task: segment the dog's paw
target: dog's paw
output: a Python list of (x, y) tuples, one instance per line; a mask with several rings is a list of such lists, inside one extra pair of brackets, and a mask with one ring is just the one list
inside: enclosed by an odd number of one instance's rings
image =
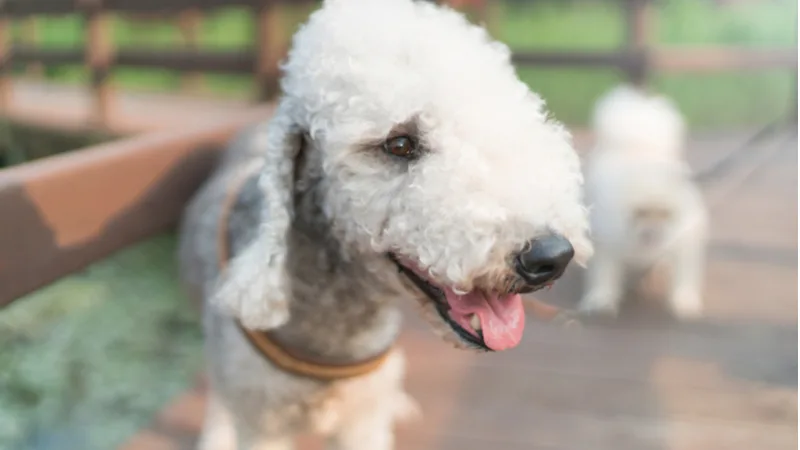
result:
[(679, 291), (672, 295), (669, 301), (671, 310), (674, 316), (681, 320), (693, 320), (701, 318), (703, 315), (703, 304), (701, 296), (696, 292), (686, 290), (688, 291)]
[(590, 292), (581, 299), (578, 310), (583, 314), (590, 315), (599, 315), (603, 316), (616, 317), (619, 312), (619, 301), (612, 296), (599, 293)]

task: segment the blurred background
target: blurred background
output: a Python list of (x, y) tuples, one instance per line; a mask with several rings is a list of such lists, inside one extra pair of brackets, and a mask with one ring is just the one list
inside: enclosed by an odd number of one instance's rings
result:
[[(210, 158), (189, 158), (190, 149), (218, 148), (241, 123), (266, 115), (276, 91), (277, 67), (294, 30), (318, 4), (314, 2), (147, 0), (7, 0), (0, 4), (0, 287), (0, 403), (0, 449), (190, 448), (203, 410), (201, 336), (196, 305), (187, 302), (177, 283), (173, 226), (183, 203), (210, 168)], [(427, 398), (433, 419), (410, 430), (402, 448), (455, 448), (470, 440), (491, 448), (604, 449), (789, 449), (797, 446), (797, 194), (797, 2), (793, 0), (463, 0), (452, 3), (512, 48), (521, 78), (545, 98), (554, 116), (571, 127), (582, 150), (592, 138), (585, 127), (595, 101), (612, 86), (627, 80), (672, 97), (686, 116), (693, 132), (688, 159), (697, 171), (711, 174), (706, 191), (714, 202), (708, 284), (709, 319), (693, 326), (635, 321), (599, 326), (591, 340), (547, 328), (526, 331), (529, 353), (510, 352), (476, 363), (413, 334), (407, 346), (426, 353), (410, 363), (426, 367), (446, 359), (439, 380), (428, 382), (426, 372), (411, 372), (412, 393)], [(534, 365), (504, 397), (474, 396), (491, 381), (475, 375)], [(574, 274), (546, 300), (572, 307), (579, 294), (580, 277)], [(410, 318), (410, 329), (423, 330)]]

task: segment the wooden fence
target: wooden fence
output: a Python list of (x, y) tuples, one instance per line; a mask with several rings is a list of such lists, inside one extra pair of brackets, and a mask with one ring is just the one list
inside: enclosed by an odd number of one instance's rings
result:
[[(71, 64), (85, 64), (92, 73), (93, 103), (92, 119), (99, 127), (107, 123), (114, 103), (109, 74), (114, 67), (129, 67), (170, 69), (184, 73), (227, 73), (253, 76), (257, 89), (256, 101), (270, 100), (277, 92), (278, 62), (284, 55), (288, 45), (287, 30), (282, 29), (278, 11), (282, 4), (310, 3), (306, 1), (276, 0), (0, 0), (0, 109), (9, 104), (11, 68), (19, 64), (51, 66)], [(612, 67), (621, 70), (631, 82), (642, 85), (653, 72), (695, 72), (772, 69), (777, 68), (797, 71), (797, 49), (753, 49), (730, 47), (661, 48), (652, 44), (657, 17), (653, 0), (609, 0), (617, 2), (626, 12), (626, 38), (622, 48), (604, 52), (566, 51), (526, 51), (513, 54), (515, 64), (537, 66)], [(187, 36), (193, 34), (203, 12), (230, 6), (250, 7), (256, 19), (253, 49), (237, 51), (218, 51), (201, 49), (189, 39), (188, 48), (173, 50), (115, 49), (110, 36), (109, 15), (114, 13), (133, 14), (140, 16), (173, 15)], [(27, 20), (35, 15), (56, 15), (70, 13), (82, 13), (86, 21), (86, 48), (57, 49), (40, 47), (34, 44), (11, 42), (10, 27), (13, 21)], [(443, 0), (457, 7), (474, 7), (485, 21), (488, 0)]]
[[(288, 41), (278, 16), (279, 2), (270, 0), (6, 0), (0, 3), (0, 109), (10, 103), (12, 68), (17, 65), (40, 64), (46, 66), (75, 65), (85, 64), (92, 74), (93, 102), (93, 121), (101, 126), (107, 123), (113, 104), (113, 92), (110, 86), (110, 73), (113, 68), (124, 67), (169, 69), (185, 73), (226, 73), (252, 75), (258, 90), (257, 100), (264, 101), (273, 97), (277, 91), (278, 63), (285, 53)], [(256, 23), (253, 49), (237, 51), (204, 50), (189, 42), (187, 48), (172, 50), (134, 49), (114, 49), (109, 22), (110, 14), (118, 13), (138, 16), (171, 15), (182, 26), (184, 35), (194, 33), (202, 13), (233, 5), (252, 9)], [(34, 44), (11, 42), (11, 22), (28, 19), (33, 16), (75, 14), (82, 14), (85, 19), (86, 44), (84, 48), (44, 48)], [(294, 1), (290, 3), (310, 3), (307, 1)]]

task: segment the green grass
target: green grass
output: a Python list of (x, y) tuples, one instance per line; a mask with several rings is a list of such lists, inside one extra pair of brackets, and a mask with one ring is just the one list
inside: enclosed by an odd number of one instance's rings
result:
[[(797, 41), (794, 22), (797, 12), (797, 0), (755, 1), (734, 7), (716, 8), (710, 0), (670, 0), (658, 3), (659, 11), (656, 34), (657, 44), (674, 46), (721, 45), (741, 45), (751, 47), (794, 47)], [(763, 123), (781, 116), (789, 105), (792, 79), (788, 73), (778, 72), (723, 73), (698, 76), (690, 75), (660, 75), (655, 78), (655, 87), (676, 99), (694, 127), (718, 127)], [(550, 1), (500, 3), (498, 25), (493, 32), (514, 49), (587, 50), (607, 50), (620, 46), (624, 39), (623, 15), (613, 2), (571, 2), (556, 0)], [(557, 118), (575, 125), (585, 124), (593, 103), (604, 91), (623, 79), (615, 71), (606, 69), (525, 68), (520, 70), (521, 77), (546, 99)], [(207, 17), (203, 25), (203, 46), (210, 48), (229, 49), (250, 47), (254, 24), (246, 10), (228, 9)], [(114, 28), (116, 44), (121, 47), (135, 46), (168, 47), (178, 45), (180, 39), (177, 29), (167, 24), (137, 25), (118, 19)], [(46, 45), (57, 46), (83, 45), (83, 29), (80, 17), (42, 19), (41, 41)], [(172, 90), (179, 86), (179, 75), (167, 71), (118, 69), (115, 73), (117, 83), (128, 88)], [(246, 77), (225, 76), (207, 76), (210, 90), (229, 96), (247, 96), (253, 87)], [(50, 74), (57, 79), (72, 82), (86, 82), (87, 76), (82, 67), (51, 69)], [(291, 32), (302, 17), (302, 8), (286, 11), (287, 29)]]
[(172, 397), (187, 387), (201, 367), (201, 334), (198, 315), (178, 290), (174, 260), (174, 238), (163, 236), (126, 250), (76, 275), (64, 279), (16, 302), (0, 312), (0, 427), (0, 450), (105, 450), (113, 448), (149, 422), (155, 413)]

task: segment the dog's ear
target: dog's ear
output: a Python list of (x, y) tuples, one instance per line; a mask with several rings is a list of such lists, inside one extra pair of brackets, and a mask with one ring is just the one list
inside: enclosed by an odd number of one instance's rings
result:
[(214, 302), (233, 314), (248, 328), (264, 330), (279, 327), (289, 320), (289, 305), (292, 294), (286, 265), (288, 232), (293, 219), (293, 191), (295, 163), (302, 145), (302, 132), (287, 114), (288, 105), (281, 103), (266, 130), (266, 136), (257, 136), (248, 144), (260, 147), (256, 149), (263, 157), (264, 165), (258, 182), (263, 196), (260, 228), (250, 244), (231, 260), (225, 272), (221, 275), (212, 298)]

